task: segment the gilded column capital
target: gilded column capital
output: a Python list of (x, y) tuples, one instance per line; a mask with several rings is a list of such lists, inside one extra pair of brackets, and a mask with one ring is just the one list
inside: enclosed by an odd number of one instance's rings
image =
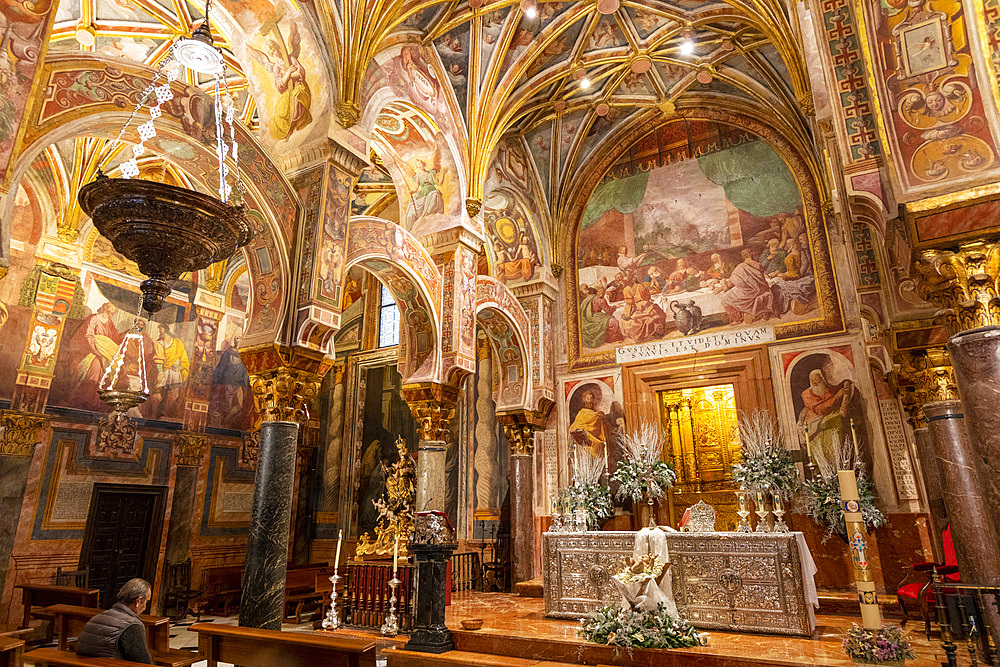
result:
[(309, 418), (309, 406), (318, 394), (322, 377), (318, 373), (282, 366), (250, 374), (250, 383), (256, 408), (261, 422), (281, 422), (304, 421)]
[(3, 434), (0, 440), (0, 455), (9, 456), (24, 456), (29, 457), (33, 455), (34, 448), (38, 441), (40, 431), (48, 427), (50, 422), (48, 417), (40, 414), (8, 410), (0, 410), (0, 426), (3, 430)]
[(402, 394), (417, 425), (419, 440), (423, 442), (428, 441), (445, 442), (449, 436), (448, 427), (457, 406), (457, 388), (435, 383), (422, 383), (402, 387)]
[(997, 293), (997, 280), (1000, 275), (1000, 244), (997, 240), (967, 242), (954, 249), (931, 249), (922, 251), (914, 260), (914, 275), (916, 279), (917, 291), (921, 298), (941, 308), (938, 314), (952, 334), (980, 327), (1000, 325), (1000, 300)]
[(474, 217), (478, 214), (482, 207), (482, 201), (476, 198), (467, 198), (465, 201), (466, 210), (470, 218)]
[(359, 105), (353, 102), (338, 102), (336, 106), (336, 114), (338, 122), (346, 129), (353, 127), (359, 119), (361, 111)]
[[(897, 353), (896, 360), (900, 365), (899, 376), (912, 386), (913, 404), (920, 406), (921, 418), (923, 406), (929, 403), (960, 400), (950, 356), (945, 347), (931, 347), (926, 349), (913, 350)], [(906, 407), (908, 398), (902, 401)]]
[(524, 410), (506, 413), (497, 413), (497, 419), (504, 430), (504, 434), (510, 446), (511, 455), (532, 455), (534, 450), (534, 433), (542, 427), (541, 420), (538, 415)]
[(175, 444), (177, 455), (177, 465), (181, 467), (200, 467), (202, 458), (208, 446), (208, 437), (201, 433), (181, 432), (175, 437)]

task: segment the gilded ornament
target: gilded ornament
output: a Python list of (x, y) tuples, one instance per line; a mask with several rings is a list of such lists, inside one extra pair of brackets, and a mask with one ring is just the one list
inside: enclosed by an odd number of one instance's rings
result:
[(503, 428), (505, 436), (510, 446), (510, 453), (514, 456), (532, 456), (534, 449), (534, 434), (536, 427), (532, 424), (504, 422), (502, 420), (501, 424)]
[(470, 218), (474, 217), (478, 214), (482, 207), (482, 201), (476, 198), (467, 198), (465, 201), (466, 210)]
[(457, 388), (447, 385), (429, 383), (402, 387), (403, 396), (417, 425), (418, 435), (421, 442), (446, 442), (449, 436), (448, 427), (457, 405)]
[(914, 275), (916, 279), (917, 291), (921, 298), (942, 308), (937, 315), (953, 334), (980, 327), (1000, 325), (1000, 300), (997, 293), (997, 279), (1000, 274), (1000, 244), (995, 240), (982, 240), (963, 244), (952, 250), (925, 250), (914, 260)]
[[(922, 409), (927, 403), (946, 401), (956, 401), (960, 400), (951, 360), (946, 348), (939, 346), (897, 353), (896, 360), (900, 365), (899, 375), (912, 383), (912, 389), (907, 393), (912, 394), (912, 405), (920, 409), (920, 419), (922, 419)], [(909, 399), (904, 399), (904, 407)]]
[(79, 237), (80, 232), (76, 227), (69, 225), (60, 225), (57, 229), (57, 236), (62, 243), (75, 244)]
[(251, 387), (256, 408), (261, 421), (282, 422), (305, 421), (309, 416), (309, 406), (318, 394), (321, 378), (318, 374), (282, 366), (269, 370), (251, 374)]
[(255, 469), (256, 467), (259, 450), (260, 434), (260, 430), (255, 430), (243, 433), (239, 453), (238, 467), (246, 469)]
[(815, 107), (813, 98), (811, 92), (806, 91), (798, 96), (797, 101), (803, 113), (808, 116), (815, 116)]
[(414, 529), (415, 480), (416, 476), (414, 460), (408, 455), (406, 441), (401, 437), (397, 437), (396, 444), (399, 458), (387, 472), (386, 487), (386, 495), (373, 502), (380, 513), (375, 529), (375, 540), (366, 533), (361, 536), (356, 552), (357, 556), (391, 556), (398, 538), (398, 554), (405, 557), (409, 555), (409, 546)]
[(196, 468), (200, 466), (202, 457), (208, 446), (208, 438), (203, 434), (182, 432), (178, 434), (175, 440), (175, 445), (177, 449), (177, 465), (183, 467), (194, 467)]
[(7, 275), (9, 271), (9, 267), (1, 265), (0, 266), (0, 280), (1, 280)]
[(336, 112), (338, 122), (346, 129), (353, 127), (357, 122), (360, 117), (360, 109), (359, 105), (353, 102), (344, 102), (342, 101), (337, 103)]
[(13, 456), (32, 456), (36, 444), (38, 444), (39, 432), (49, 426), (49, 419), (46, 415), (8, 410), (0, 410), (0, 425), (3, 429), (3, 433), (0, 439), (0, 455)]

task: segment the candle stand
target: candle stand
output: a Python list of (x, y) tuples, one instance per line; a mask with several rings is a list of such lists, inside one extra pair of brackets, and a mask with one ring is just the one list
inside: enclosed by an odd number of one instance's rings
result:
[(330, 608), (323, 620), (322, 625), (323, 629), (328, 630), (337, 630), (341, 625), (341, 620), (337, 608), (337, 583), (340, 578), (338, 574), (334, 573), (329, 579), (332, 585), (330, 605)]

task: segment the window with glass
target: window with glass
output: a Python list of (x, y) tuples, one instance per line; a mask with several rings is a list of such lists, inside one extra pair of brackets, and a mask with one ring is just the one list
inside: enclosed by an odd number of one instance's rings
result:
[(383, 284), (381, 287), (381, 296), (379, 314), (379, 347), (381, 348), (393, 346), (398, 344), (399, 338), (400, 317), (398, 308), (394, 299), (390, 291)]

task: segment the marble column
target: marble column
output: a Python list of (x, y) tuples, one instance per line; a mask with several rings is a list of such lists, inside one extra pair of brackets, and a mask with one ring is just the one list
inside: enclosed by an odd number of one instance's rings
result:
[(944, 556), (941, 534), (948, 523), (948, 515), (944, 499), (944, 485), (942, 480), (941, 469), (938, 463), (935, 448), (934, 437), (927, 425), (913, 430), (915, 445), (925, 488), (932, 549), (935, 562), (943, 562)]
[(448, 559), (457, 545), (453, 543), (423, 543), (411, 542), (409, 547), (416, 561), (417, 573), (417, 589), (416, 593), (413, 630), (404, 649), (438, 654), (452, 650), (454, 646), (450, 632), (444, 622), (445, 614), (447, 580), (446, 575)]
[(6, 580), (10, 564), (33, 455), (40, 435), (45, 435), (49, 426), (48, 418), (37, 415), (0, 410), (0, 426), (4, 430), (0, 442), (0, 591), (5, 590)]
[(299, 422), (308, 412), (308, 405), (318, 393), (320, 374), (279, 365), (266, 371), (251, 374), (251, 386), (258, 411), (263, 420), (261, 424), (248, 540), (241, 589), (239, 626), (279, 630), (284, 616), (285, 579), (289, 549), (289, 538)]
[(447, 484), (445, 469), (446, 441), (451, 436), (448, 427), (457, 405), (458, 388), (447, 385), (427, 383), (402, 387), (402, 394), (417, 425), (418, 443), (415, 511), (444, 510)]
[(516, 583), (533, 579), (534, 549), (533, 483), (534, 479), (534, 433), (537, 427), (529, 421), (524, 413), (498, 415), (510, 448), (508, 471), (509, 476), (511, 539), (512, 582)]
[[(169, 522), (167, 526), (167, 538), (163, 569), (161, 590), (165, 591), (168, 584), (169, 565), (182, 563), (189, 558), (190, 545), (199, 468), (208, 446), (208, 439), (204, 434), (183, 432), (178, 434), (174, 442), (175, 461), (176, 465), (174, 473), (173, 490)], [(159, 600), (160, 613), (165, 613), (166, 595)]]

